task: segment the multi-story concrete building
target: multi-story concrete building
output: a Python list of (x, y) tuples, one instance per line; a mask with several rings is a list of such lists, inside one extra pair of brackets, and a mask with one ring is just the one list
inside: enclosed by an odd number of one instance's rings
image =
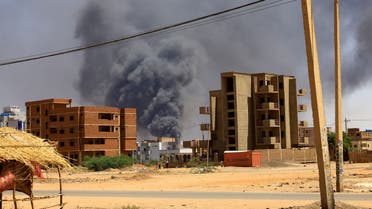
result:
[(364, 151), (364, 150), (368, 151), (372, 151), (372, 130), (360, 131), (359, 128), (349, 128), (348, 130), (348, 134), (351, 139), (352, 146), (352, 150), (355, 151)]
[(3, 113), (0, 113), (0, 127), (9, 127), (14, 128), (20, 130), (24, 130), (25, 122), (25, 113), (22, 111), (21, 110), (19, 106), (7, 106), (3, 108)]
[(271, 74), (267, 73), (251, 74), (232, 72), (226, 72), (221, 74), (221, 90), (210, 91), (211, 143), (212, 152), (217, 153), (222, 156), (224, 150), (247, 150), (269, 148), (288, 148), (306, 145), (307, 141), (300, 141), (298, 130), (298, 112), (306, 111), (306, 105), (297, 105), (297, 96), (302, 96), (306, 94), (302, 88), (298, 93), (296, 87), (296, 79), (292, 76)]
[(136, 109), (132, 108), (96, 107), (81, 106), (77, 107), (71, 107), (72, 99), (48, 99), (46, 100), (26, 102), (26, 116), (27, 132), (31, 133), (39, 137), (52, 140), (58, 142), (57, 148), (60, 153), (69, 158), (76, 163), (80, 163), (84, 156), (115, 156), (121, 154), (128, 155), (132, 155), (136, 148)]

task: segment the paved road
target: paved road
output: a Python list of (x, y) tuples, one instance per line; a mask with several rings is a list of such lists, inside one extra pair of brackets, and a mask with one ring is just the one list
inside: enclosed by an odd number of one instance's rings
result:
[[(259, 199), (286, 200), (320, 200), (320, 193), (287, 193), (283, 192), (279, 193), (272, 193), (250, 192), (206, 192), (184, 191), (125, 191), (103, 190), (91, 190), (87, 191), (79, 190), (64, 190), (63, 193), (67, 196), (95, 197), (122, 197), (145, 198), (176, 198), (199, 199)], [(357, 194), (347, 193), (335, 193), (335, 198), (338, 200), (357, 200), (372, 201), (372, 193), (361, 193)], [(36, 196), (48, 195), (55, 194), (57, 191), (48, 191), (34, 191)]]

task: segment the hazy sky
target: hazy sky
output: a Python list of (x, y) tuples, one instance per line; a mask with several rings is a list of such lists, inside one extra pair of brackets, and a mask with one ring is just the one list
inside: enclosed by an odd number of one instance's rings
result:
[[(308, 88), (307, 68), (300, 0), (292, 3), (200, 27), (152, 38), (145, 41), (152, 44), (175, 38), (187, 46), (192, 43), (201, 59), (191, 87), (184, 88), (184, 105), (183, 138), (200, 137), (197, 125), (200, 121), (197, 106), (208, 104), (208, 91), (220, 87), (219, 73), (232, 70), (250, 73), (267, 72), (295, 75), (298, 79), (298, 88)], [(238, 0), (111, 0), (101, 1), (83, 0), (47, 1), (35, 0), (31, 1), (1, 0), (0, 5), (0, 61), (78, 46), (85, 42), (79, 31), (83, 26), (100, 32), (102, 38), (115, 38), (177, 22), (240, 5), (250, 1)], [(46, 59), (0, 67), (1, 97), (0, 106), (13, 105), (23, 106), (25, 101), (44, 99), (53, 97), (64, 98), (72, 98), (75, 105), (101, 105), (106, 103), (102, 100), (89, 98), (78, 86), (86, 79), (78, 77), (85, 61), (85, 51)], [(370, 39), (372, 35), (372, 1), (359, 1), (343, 0), (341, 4), (341, 26), (343, 79), (345, 85), (343, 101), (344, 116), (353, 119), (372, 119), (372, 111), (369, 107), (372, 85), (370, 81), (372, 46)], [(333, 0), (313, 0), (318, 45), (326, 108), (327, 124), (332, 126), (334, 122), (333, 85)], [(95, 21), (85, 22), (81, 20), (92, 4), (97, 4), (103, 22), (98, 25)], [(349, 123), (350, 127), (372, 128), (372, 122), (360, 122), (354, 121)], [(128, 54), (136, 48), (137, 43), (133, 42), (118, 45), (126, 49)], [(111, 53), (115, 46), (96, 49), (101, 54)], [(311, 111), (307, 113), (300, 113), (298, 117), (311, 121)], [(309, 105), (309, 94), (304, 98), (298, 100)], [(113, 67), (107, 66), (110, 74)], [(104, 76), (107, 72), (98, 72)]]

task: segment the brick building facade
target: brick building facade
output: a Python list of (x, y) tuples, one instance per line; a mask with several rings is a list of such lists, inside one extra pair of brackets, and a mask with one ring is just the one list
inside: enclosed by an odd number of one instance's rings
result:
[(120, 154), (131, 155), (136, 149), (136, 108), (93, 107), (86, 106), (72, 107), (72, 99), (48, 99), (46, 100), (34, 101), (26, 102), (26, 131), (39, 137), (58, 142), (57, 148), (60, 153), (69, 158), (75, 163), (80, 163), (85, 156), (115, 156)]

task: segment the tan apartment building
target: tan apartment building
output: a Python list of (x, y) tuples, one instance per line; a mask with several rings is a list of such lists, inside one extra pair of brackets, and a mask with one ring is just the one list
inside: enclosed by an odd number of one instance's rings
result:
[(58, 142), (57, 149), (60, 153), (69, 158), (75, 163), (80, 163), (85, 156), (116, 156), (120, 154), (131, 155), (136, 149), (136, 108), (93, 107), (86, 106), (72, 107), (72, 99), (46, 99), (46, 100), (26, 102), (26, 131), (39, 137)]
[(232, 72), (226, 72), (221, 74), (221, 89), (210, 91), (210, 110), (211, 132), (211, 147), (213, 154), (218, 153), (221, 157), (224, 150), (244, 150), (282, 148), (288, 148), (307, 145), (309, 141), (303, 141), (299, 140), (298, 119), (298, 112), (306, 111), (307, 107), (303, 104), (297, 105), (297, 96), (304, 96), (306, 92), (302, 89), (297, 93), (296, 81), (295, 77), (291, 76), (266, 73), (251, 74)]
[(372, 130), (360, 131), (359, 128), (350, 128), (346, 131), (348, 131), (348, 136), (351, 138), (352, 148), (353, 151), (372, 151)]

